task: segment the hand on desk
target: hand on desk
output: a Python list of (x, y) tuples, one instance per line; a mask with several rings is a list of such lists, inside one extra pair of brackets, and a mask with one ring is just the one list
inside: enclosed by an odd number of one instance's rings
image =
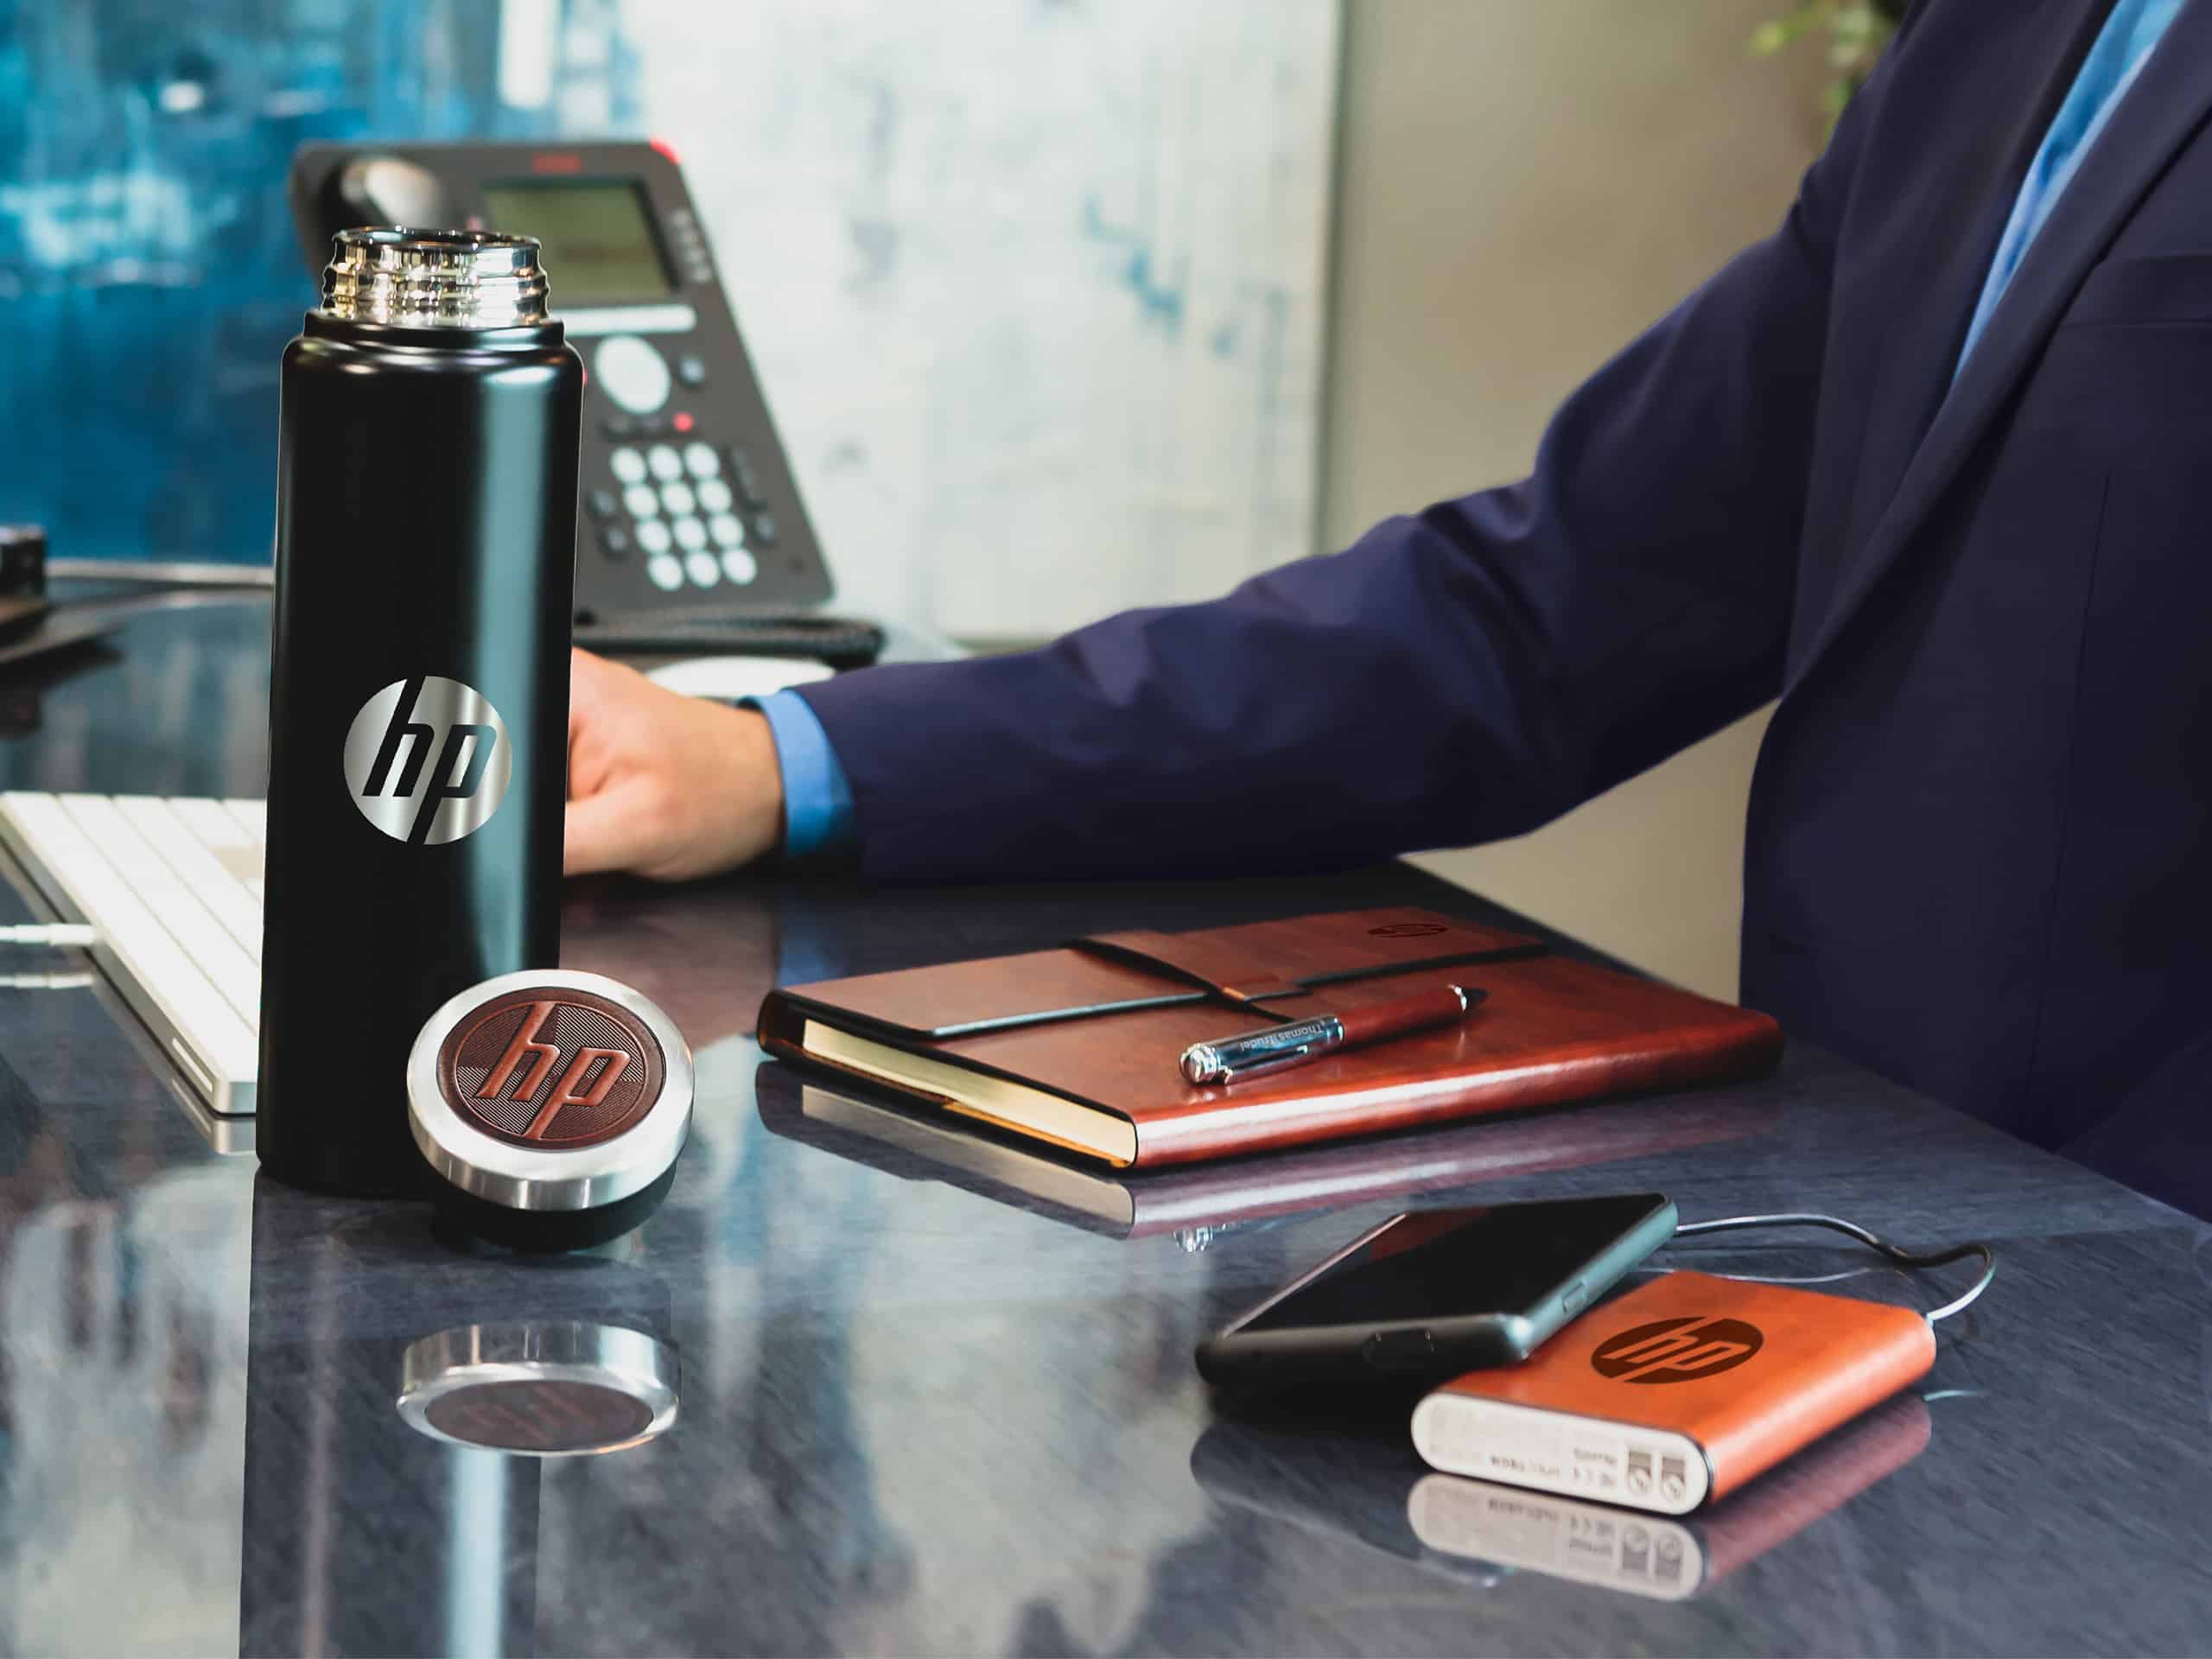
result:
[(760, 714), (678, 695), (654, 684), (635, 671), (578, 650), (572, 652), (564, 868), (570, 874), (620, 870), (671, 881), (728, 871), (772, 851), (780, 840), (783, 808), (781, 772), (767, 721)]

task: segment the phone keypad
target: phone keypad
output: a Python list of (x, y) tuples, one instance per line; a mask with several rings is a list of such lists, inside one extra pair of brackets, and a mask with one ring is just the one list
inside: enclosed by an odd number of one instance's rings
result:
[(677, 444), (664, 442), (620, 444), (608, 454), (608, 467), (618, 491), (594, 484), (586, 493), (587, 510), (601, 523), (600, 546), (610, 559), (627, 558), (632, 547), (644, 555), (646, 579), (664, 593), (722, 585), (749, 587), (760, 574), (755, 550), (774, 545), (777, 527), (766, 508), (758, 474), (742, 448), (721, 448), (701, 439)]

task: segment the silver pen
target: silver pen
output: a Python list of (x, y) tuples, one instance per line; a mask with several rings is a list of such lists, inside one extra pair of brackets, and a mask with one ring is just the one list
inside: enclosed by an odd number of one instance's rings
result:
[(1194, 1085), (1229, 1083), (1305, 1064), (1339, 1049), (1452, 1023), (1463, 1019), (1486, 995), (1484, 991), (1447, 983), (1389, 1001), (1191, 1045), (1180, 1058), (1180, 1071)]

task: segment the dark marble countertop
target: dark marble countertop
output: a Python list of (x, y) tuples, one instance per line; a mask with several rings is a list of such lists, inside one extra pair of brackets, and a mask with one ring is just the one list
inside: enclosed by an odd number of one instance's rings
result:
[[(71, 980), (0, 990), (0, 1653), (2179, 1653), (2212, 1648), (2212, 1248), (2192, 1220), (1804, 1046), (1759, 1083), (1124, 1180), (1080, 1173), (764, 1064), (747, 1027), (770, 983), (1039, 945), (1102, 927), (1194, 926), (1338, 906), (1410, 902), (1497, 917), (1482, 901), (1395, 866), (1313, 880), (880, 892), (774, 874), (676, 892), (613, 882), (575, 888), (567, 908), (567, 961), (627, 979), (669, 1007), (698, 1053), (697, 1122), (669, 1203), (639, 1231), (591, 1256), (527, 1261), (448, 1248), (419, 1205), (318, 1199), (260, 1179), (238, 1135), (188, 1115), (98, 987)], [(1204, 1332), (1374, 1221), (1408, 1205), (1649, 1189), (1672, 1193), (1687, 1217), (1800, 1207), (1836, 1211), (1916, 1243), (1992, 1238), (2002, 1268), (1985, 1301), (1942, 1328), (1938, 1363), (1920, 1389), (1687, 1524), (1432, 1482), (1394, 1423), (1232, 1416), (1207, 1397), (1190, 1357)], [(258, 793), (264, 610), (235, 604), (148, 613), (103, 654), (46, 665), (0, 688), (6, 786)], [(1932, 1304), (1967, 1270), (1912, 1279), (1815, 1240), (1678, 1246), (1674, 1261), (1819, 1280), (1865, 1296)], [(445, 1398), (450, 1380), (537, 1381)], [(25, 955), (0, 974), (63, 968)]]

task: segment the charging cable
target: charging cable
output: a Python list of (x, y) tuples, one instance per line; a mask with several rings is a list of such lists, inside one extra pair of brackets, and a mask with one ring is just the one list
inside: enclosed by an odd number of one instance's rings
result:
[(1984, 1265), (1982, 1273), (1967, 1291), (1949, 1302), (1927, 1312), (1925, 1317), (1931, 1325), (1961, 1312), (1979, 1299), (1993, 1278), (1997, 1268), (1993, 1250), (1986, 1244), (1974, 1241), (1936, 1252), (1916, 1252), (1905, 1249), (1847, 1220), (1819, 1213), (1796, 1212), (1733, 1217), (1679, 1224), (1675, 1237), (1791, 1226), (1816, 1227), (1842, 1233), (1871, 1248), (1898, 1266), (1911, 1269), (1931, 1268), (1978, 1255)]
[(70, 924), (27, 924), (0, 925), (0, 945), (10, 944), (42, 947), (88, 949), (99, 942), (99, 931), (91, 925)]

